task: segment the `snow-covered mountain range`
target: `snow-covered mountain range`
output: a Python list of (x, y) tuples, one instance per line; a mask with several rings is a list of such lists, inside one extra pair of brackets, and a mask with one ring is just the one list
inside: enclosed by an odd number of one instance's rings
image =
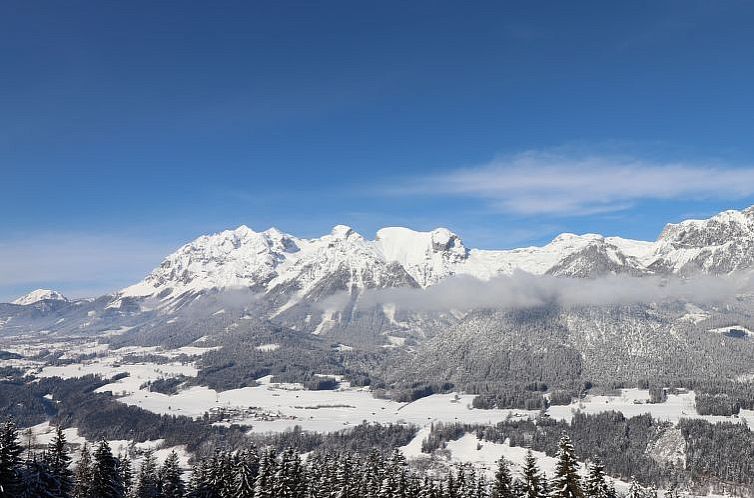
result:
[(374, 240), (369, 240), (346, 226), (335, 226), (331, 233), (315, 239), (304, 239), (273, 229), (257, 232), (245, 226), (198, 238), (170, 255), (142, 281), (123, 290), (120, 297), (173, 299), (186, 294), (215, 289), (249, 288), (259, 292), (295, 294), (299, 299), (322, 294), (335, 277), (341, 282), (334, 286), (344, 290), (406, 286), (429, 287), (453, 275), (467, 275), (486, 280), (497, 275), (511, 274), (518, 270), (537, 275), (584, 277), (622, 273), (636, 275), (702, 272), (716, 274), (728, 273), (754, 266), (754, 207), (743, 211), (726, 211), (706, 220), (690, 220), (667, 226), (654, 243), (592, 234), (561, 234), (546, 246), (504, 250), (483, 250), (467, 248), (459, 236), (443, 227), (425, 233), (398, 227), (384, 228), (378, 231)]
[[(141, 281), (114, 294), (93, 299), (68, 301), (57, 291), (37, 290), (11, 304), (0, 305), (0, 331), (37, 330), (71, 332), (104, 330), (174, 324), (172, 316), (192, 307), (190, 322), (202, 317), (221, 322), (219, 313), (244, 314), (271, 321), (295, 331), (350, 338), (354, 334), (370, 341), (381, 340), (396, 331), (405, 331), (413, 337), (428, 337), (464, 315), (457, 310), (429, 314), (382, 305), (369, 309), (359, 304), (365, 289), (430, 288), (456, 275), (486, 280), (518, 271), (557, 277), (594, 278), (606, 275), (665, 275), (724, 274), (754, 268), (754, 207), (741, 211), (726, 211), (705, 220), (690, 220), (666, 226), (654, 243), (592, 234), (561, 234), (545, 246), (503, 250), (469, 249), (458, 235), (443, 227), (425, 233), (398, 227), (382, 228), (371, 241), (343, 224), (319, 238), (301, 238), (273, 228), (258, 232), (244, 226), (211, 235), (202, 236), (175, 251)], [(337, 307), (331, 304), (335, 295), (339, 298)]]
[[(316, 238), (301, 238), (273, 229), (258, 232), (244, 226), (194, 240), (175, 251), (141, 281), (118, 292), (93, 299), (68, 300), (56, 291), (36, 291), (12, 303), (0, 304), (0, 336), (25, 337), (36, 333), (61, 337), (95, 336), (119, 345), (185, 346), (199, 340), (230, 347), (217, 361), (229, 364), (228, 354), (254, 355), (258, 344), (287, 344), (274, 352), (284, 364), (291, 358), (316, 358), (317, 367), (345, 362), (349, 367), (393, 381), (441, 379), (464, 384), (501, 379), (545, 379), (553, 372), (552, 382), (580, 382), (584, 378), (633, 382), (642, 373), (675, 379), (712, 375), (727, 379), (750, 374), (754, 353), (754, 295), (741, 293), (723, 303), (682, 298), (660, 301), (619, 302), (608, 299), (584, 302), (571, 307), (545, 300), (531, 307), (479, 306), (456, 309), (455, 303), (444, 307), (410, 306), (404, 296), (460, 294), (493, 289), (506, 278), (481, 287), (469, 277), (485, 280), (519, 271), (546, 276), (541, 282), (554, 282), (563, 276), (570, 292), (582, 289), (573, 279), (590, 280), (589, 285), (626, 285), (628, 281), (611, 275), (629, 275), (632, 286), (647, 276), (662, 276), (644, 282), (666, 282), (666, 276), (725, 275), (742, 270), (754, 270), (754, 207), (741, 211), (726, 211), (706, 220), (690, 220), (667, 226), (653, 243), (591, 234), (562, 234), (545, 246), (496, 251), (467, 248), (459, 236), (442, 227), (425, 233), (397, 227), (382, 228), (371, 241), (347, 226), (336, 226), (329, 234)], [(521, 292), (532, 280), (511, 278), (524, 284), (511, 292)], [(386, 294), (399, 297), (391, 301), (371, 298)], [(622, 291), (614, 287), (599, 287), (609, 293)]]

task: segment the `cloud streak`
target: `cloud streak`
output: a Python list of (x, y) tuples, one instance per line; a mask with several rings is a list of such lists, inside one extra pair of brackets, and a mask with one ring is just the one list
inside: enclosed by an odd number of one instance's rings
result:
[(654, 200), (693, 199), (697, 200), (741, 198), (754, 195), (754, 168), (680, 163), (660, 163), (625, 157), (585, 155), (579, 156), (556, 153), (531, 151), (511, 156), (500, 158), (481, 166), (457, 170), (425, 178), (420, 181), (412, 180), (409, 184), (391, 192), (403, 195), (453, 196), (483, 199), (499, 211), (527, 215), (578, 216), (625, 210), (642, 200)]
[[(393, 305), (404, 311), (435, 312), (454, 310), (493, 309), (513, 309), (552, 305), (567, 307), (644, 304), (679, 301), (703, 305), (729, 302), (741, 294), (754, 291), (754, 281), (751, 273), (722, 276), (700, 276), (683, 279), (676, 277), (638, 277), (611, 275), (593, 279), (568, 278), (547, 276), (537, 276), (522, 272), (517, 272), (512, 275), (496, 277), (486, 282), (469, 276), (457, 276), (425, 289), (407, 288), (375, 289), (363, 291), (358, 300), (358, 308), (363, 310), (385, 305)], [(323, 309), (342, 309), (349, 300), (348, 294), (339, 294), (321, 304)]]

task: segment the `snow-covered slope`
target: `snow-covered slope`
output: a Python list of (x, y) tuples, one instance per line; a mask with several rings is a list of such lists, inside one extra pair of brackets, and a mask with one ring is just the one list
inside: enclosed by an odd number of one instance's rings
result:
[(278, 268), (296, 259), (302, 241), (273, 228), (262, 232), (256, 232), (245, 226), (241, 226), (236, 229), (201, 237), (183, 246), (168, 257), (142, 281), (121, 291), (121, 297), (134, 297), (157, 296), (174, 298), (188, 292), (200, 292), (205, 290), (242, 287), (254, 289), (263, 289), (266, 284), (278, 275)]
[(68, 301), (68, 299), (61, 293), (57, 291), (46, 289), (37, 289), (13, 301), (12, 304), (21, 305), (30, 305), (44, 300), (61, 301)]
[(754, 267), (754, 206), (742, 211), (731, 210), (723, 212), (707, 220), (689, 220), (676, 224), (668, 224), (660, 236), (656, 244), (653, 261), (649, 262), (649, 267), (657, 271), (684, 274), (700, 272), (715, 274), (723, 274)]
[(420, 232), (400, 227), (390, 227), (378, 230), (374, 245), (385, 260), (395, 262), (402, 266), (414, 279), (420, 286), (425, 287), (433, 284), (457, 272), (457, 268), (468, 260), (469, 252), (457, 235), (444, 228), (440, 228), (427, 232)]
[(328, 235), (301, 243), (303, 249), (295, 260), (285, 267), (281, 268), (277, 276), (268, 283), (268, 292), (287, 293), (295, 292), (300, 298), (319, 298), (338, 290), (351, 291), (355, 289), (409, 286), (416, 284), (401, 266), (392, 264), (382, 256), (373, 243), (367, 240), (347, 226), (339, 225)]
[(505, 251), (490, 251), (472, 250), (468, 262), (457, 272), (481, 277), (499, 274), (510, 274), (518, 270), (537, 275), (548, 274), (559, 276), (587, 277), (610, 273), (634, 273), (641, 272), (642, 268), (639, 257), (651, 252), (652, 243), (591, 234), (579, 235), (565, 233), (560, 235), (547, 245), (540, 247), (530, 247)]

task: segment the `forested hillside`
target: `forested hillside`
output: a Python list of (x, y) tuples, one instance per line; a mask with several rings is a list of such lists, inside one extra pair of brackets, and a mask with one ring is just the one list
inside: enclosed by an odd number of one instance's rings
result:
[[(114, 455), (104, 439), (91, 448), (84, 445), (75, 464), (63, 432), (59, 429), (48, 446), (40, 451), (23, 450), (14, 422), (7, 421), (0, 432), (0, 497), (7, 498), (325, 498), (336, 497), (361, 498), (615, 498), (617, 494), (611, 480), (606, 477), (604, 467), (597, 461), (590, 464), (583, 479), (578, 472), (579, 464), (569, 437), (563, 434), (558, 444), (556, 471), (549, 479), (539, 469), (531, 452), (521, 475), (513, 475), (505, 459), (500, 459), (494, 477), (479, 474), (469, 465), (442, 472), (418, 471), (410, 468), (402, 454), (396, 450), (386, 457), (374, 451), (366, 453), (339, 452), (308, 454), (304, 459), (297, 450), (287, 449), (280, 452), (271, 447), (261, 448), (251, 445), (234, 452), (217, 451), (213, 456), (197, 461), (188, 473), (181, 468), (177, 454), (173, 452), (159, 465), (151, 451), (139, 456), (140, 464), (134, 465), (128, 455)], [(658, 493), (633, 483), (627, 496), (631, 498), (653, 498)]]

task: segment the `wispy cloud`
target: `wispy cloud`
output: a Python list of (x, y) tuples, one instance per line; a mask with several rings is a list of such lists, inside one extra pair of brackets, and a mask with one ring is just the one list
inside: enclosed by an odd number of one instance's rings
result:
[(504, 212), (528, 215), (579, 216), (625, 210), (644, 200), (659, 200), (688, 199), (701, 200), (742, 198), (754, 195), (754, 167), (735, 167), (719, 164), (694, 164), (679, 162), (654, 162), (629, 157), (585, 155), (576, 156), (557, 153), (532, 151), (499, 158), (487, 164), (453, 171), (419, 179), (412, 179), (410, 183), (391, 191), (400, 194), (453, 196), (484, 199), (492, 207)]
[(160, 243), (132, 236), (97, 234), (51, 234), (47, 233), (15, 238), (11, 240), (0, 241), (0, 303), (39, 287), (54, 287), (73, 297), (96, 295), (115, 290), (120, 287), (137, 281), (161, 261), (163, 257), (176, 247), (171, 244)]
[[(454, 276), (426, 289), (408, 288), (374, 289), (367, 290), (359, 297), (358, 304), (359, 309), (369, 309), (376, 306), (392, 305), (402, 310), (415, 311), (434, 311), (486, 309), (517, 309), (548, 305), (568, 307), (643, 304), (679, 301), (704, 305), (731, 302), (738, 294), (751, 292), (754, 283), (753, 274), (747, 273), (719, 276), (701, 275), (684, 279), (676, 277), (635, 277), (623, 275), (609, 275), (592, 279), (570, 278), (532, 275), (524, 272), (517, 272), (511, 275), (498, 276), (486, 282), (467, 276)], [(338, 293), (319, 305), (324, 309), (342, 309), (351, 297), (346, 293)]]

